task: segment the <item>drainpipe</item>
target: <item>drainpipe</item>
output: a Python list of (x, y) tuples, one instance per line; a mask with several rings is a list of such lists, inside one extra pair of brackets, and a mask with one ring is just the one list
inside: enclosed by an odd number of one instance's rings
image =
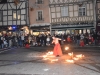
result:
[(52, 34), (51, 23), (50, 25), (50, 34)]
[(93, 0), (93, 7), (94, 11), (93, 9), (94, 15), (94, 27), (96, 31), (96, 20), (97, 22), (96, 16), (97, 12), (96, 5), (96, 1), (98, 0)]

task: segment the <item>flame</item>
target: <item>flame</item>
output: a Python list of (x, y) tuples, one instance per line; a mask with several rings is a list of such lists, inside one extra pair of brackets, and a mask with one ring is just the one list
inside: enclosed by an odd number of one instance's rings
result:
[(58, 59), (54, 59), (55, 56), (54, 56), (52, 51), (47, 52), (44, 56), (43, 54), (43, 60), (50, 60), (51, 62), (58, 61)]
[(69, 48), (70, 47), (65, 47), (65, 50), (68, 50)]
[(69, 59), (65, 60), (70, 63), (74, 63), (74, 60), (67, 60)]
[[(78, 60), (82, 59), (84, 56), (85, 55), (80, 54), (76, 55), (75, 56), (73, 52), (69, 53), (68, 54), (70, 58), (71, 56), (71, 58), (64, 60), (69, 63), (73, 63)], [(43, 57), (43, 60), (48, 60), (52, 63), (58, 61), (58, 59), (54, 58), (56, 56), (54, 56), (52, 51), (47, 52), (45, 55), (41, 56)]]
[(58, 61), (58, 59), (51, 59), (51, 62), (56, 61)]
[(73, 55), (73, 51), (72, 53), (68, 53), (69, 56), (72, 56)]
[(81, 54), (78, 55), (76, 55), (77, 58), (81, 58), (85, 56)]
[(45, 55), (53, 55), (53, 53), (54, 52), (50, 51)]
[(75, 60), (79, 60), (80, 59), (76, 57), (72, 58)]

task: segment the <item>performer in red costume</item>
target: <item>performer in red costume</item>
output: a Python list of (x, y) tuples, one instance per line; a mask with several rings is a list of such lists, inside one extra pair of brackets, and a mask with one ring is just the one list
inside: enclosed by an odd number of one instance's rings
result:
[(52, 43), (56, 44), (55, 45), (54, 47), (53, 54), (56, 56), (61, 56), (62, 54), (61, 45), (60, 47), (59, 40), (62, 40), (56, 37), (52, 37), (53, 39)]

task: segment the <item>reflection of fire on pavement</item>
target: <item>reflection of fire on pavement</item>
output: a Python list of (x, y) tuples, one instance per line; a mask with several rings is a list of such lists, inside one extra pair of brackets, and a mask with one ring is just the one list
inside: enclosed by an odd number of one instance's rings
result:
[(43, 54), (43, 60), (49, 60), (51, 62), (57, 61), (59, 60), (54, 57), (56, 56), (54, 56), (52, 51), (47, 52), (44, 56)]
[[(69, 63), (74, 63), (76, 61), (80, 60), (85, 56), (81, 54), (76, 55), (75, 56), (73, 52), (69, 53), (68, 54), (66, 57), (68, 56), (70, 58), (64, 58), (65, 61)], [(47, 52), (45, 55), (41, 56), (43, 57), (43, 60), (49, 60), (50, 62), (54, 62), (58, 61), (58, 58), (54, 58), (56, 57), (54, 56), (52, 51)]]

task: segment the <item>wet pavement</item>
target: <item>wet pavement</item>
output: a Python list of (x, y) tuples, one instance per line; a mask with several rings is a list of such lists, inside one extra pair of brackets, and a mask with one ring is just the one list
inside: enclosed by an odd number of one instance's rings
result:
[(43, 60), (43, 57), (41, 57), (49, 51), (52, 51), (53, 47), (31, 47), (30, 49), (20, 48), (14, 48), (4, 51), (0, 50), (1, 54), (0, 52), (0, 75), (100, 75), (100, 49), (98, 48), (92, 48), (88, 49), (82, 48), (84, 49), (80, 48), (82, 47), (74, 49), (69, 52), (73, 51), (74, 55), (79, 54), (83, 54), (85, 57), (78, 61), (73, 62), (75, 63), (70, 63), (65, 61), (68, 57), (68, 53), (67, 51), (63, 51), (63, 53), (64, 55), (60, 57), (54, 57), (54, 59), (58, 59), (58, 61), (51, 62), (50, 60)]

